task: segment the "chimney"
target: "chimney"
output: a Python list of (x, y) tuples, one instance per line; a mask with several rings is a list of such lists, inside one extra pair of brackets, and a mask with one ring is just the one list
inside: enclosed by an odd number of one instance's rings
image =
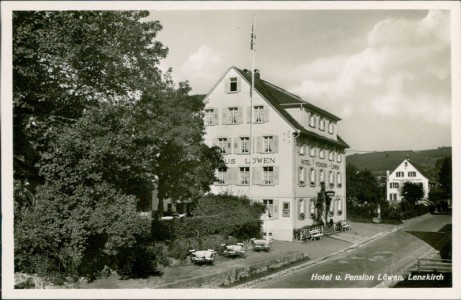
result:
[(254, 70), (254, 75), (255, 79), (260, 79), (260, 71), (257, 69)]

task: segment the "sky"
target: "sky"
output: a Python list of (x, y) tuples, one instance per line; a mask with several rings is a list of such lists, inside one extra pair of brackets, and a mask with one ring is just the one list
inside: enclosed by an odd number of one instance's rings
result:
[(303, 10), (186, 10), (151, 11), (150, 19), (159, 20), (163, 27), (157, 39), (170, 49), (168, 56), (161, 64), (163, 71), (172, 68), (174, 81), (189, 81), (193, 94), (207, 94), (228, 68), (234, 66), (243, 69), (251, 69), (250, 37), (253, 15), (255, 19), (256, 48), (255, 67), (261, 71), (261, 78), (299, 96), (305, 100), (330, 112), (341, 118), (338, 128), (339, 135), (350, 145), (349, 153), (356, 151), (422, 150), (451, 145), (451, 72), (450, 49), (450, 12), (445, 10)]

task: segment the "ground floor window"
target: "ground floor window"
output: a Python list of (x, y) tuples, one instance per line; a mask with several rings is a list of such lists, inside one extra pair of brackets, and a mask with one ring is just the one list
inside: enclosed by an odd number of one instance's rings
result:
[(278, 202), (276, 199), (275, 201), (271, 199), (264, 199), (263, 202), (264, 203), (266, 207), (266, 211), (271, 219), (277, 218), (278, 216)]
[(299, 199), (298, 204), (298, 213), (299, 213), (298, 217), (300, 220), (304, 220), (305, 219), (306, 201), (305, 199)]
[(273, 184), (273, 167), (263, 167), (263, 184)]
[(225, 168), (221, 168), (219, 169), (218, 170), (218, 177), (217, 175), (218, 180), (218, 184), (223, 184), (221, 185), (227, 184), (227, 169)]
[(283, 202), (283, 217), (290, 217), (290, 203), (288, 202)]
[(340, 215), (342, 214), (343, 208), (343, 200), (342, 198), (338, 198), (336, 202), (337, 202), (337, 214)]
[(395, 193), (391, 193), (390, 196), (390, 200), (392, 201), (396, 201), (397, 199), (397, 194)]

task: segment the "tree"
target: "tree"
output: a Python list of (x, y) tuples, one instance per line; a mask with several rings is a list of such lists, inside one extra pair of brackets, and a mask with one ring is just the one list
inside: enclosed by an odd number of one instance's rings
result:
[(441, 195), (442, 199), (452, 199), (452, 158), (450, 157), (445, 157), (442, 161), (440, 170), (438, 174), (438, 180), (441, 185)]
[(157, 66), (160, 59), (166, 57), (167, 49), (155, 39), (158, 32), (162, 27), (158, 21), (143, 22), (148, 15), (147, 11), (15, 11), (13, 15), (13, 82), (14, 178), (25, 183), (16, 185), (16, 189), (25, 188), (33, 192), (36, 185), (44, 182), (36, 167), (42, 152), (48, 148), (48, 143), (54, 139), (57, 131), (72, 124), (81, 117), (85, 109), (102, 101), (129, 102), (136, 100), (147, 83), (151, 84), (160, 81), (161, 74)]
[(401, 195), (404, 199), (410, 203), (415, 204), (419, 200), (421, 200), (424, 196), (424, 190), (422, 184), (415, 183), (407, 181), (408, 182), (404, 182), (404, 183), (401, 190)]
[[(163, 197), (179, 199), (196, 198), (208, 189), (214, 178), (214, 170), (221, 161), (221, 155), (205, 144), (202, 138), (204, 128), (201, 110), (204, 106), (200, 98), (187, 96), (190, 89), (187, 83), (174, 84), (169, 73), (161, 74), (156, 65), (166, 53), (166, 49), (153, 39), (162, 26), (157, 22), (140, 22), (148, 14), (144, 12), (43, 12), (15, 14), (17, 51), (15, 93), (15, 121), (18, 136), (24, 138), (23, 144), (15, 145), (17, 162), (24, 162), (23, 169), (15, 169), (15, 200), (18, 213), (15, 217), (15, 265), (17, 269), (32, 272), (60, 272), (88, 276), (97, 273), (104, 263), (126, 274), (141, 271), (145, 274), (156, 270), (148, 265), (156, 259), (141, 246), (149, 243), (149, 227), (135, 214), (141, 198), (148, 196), (157, 183)], [(136, 250), (149, 257), (147, 266), (135, 254)], [(27, 190), (27, 183), (36, 177), (34, 190)], [(37, 54), (32, 51), (31, 46), (37, 46)], [(110, 35), (106, 41), (100, 37)], [(30, 37), (33, 42), (23, 40)], [(27, 157), (26, 152), (35, 155)]]
[(375, 176), (368, 169), (360, 170), (355, 166), (349, 163), (346, 167), (346, 183), (347, 181), (346, 190), (347, 198), (351, 201), (356, 202), (360, 204), (368, 204), (373, 205), (377, 204), (380, 198), (381, 193), (378, 182)]

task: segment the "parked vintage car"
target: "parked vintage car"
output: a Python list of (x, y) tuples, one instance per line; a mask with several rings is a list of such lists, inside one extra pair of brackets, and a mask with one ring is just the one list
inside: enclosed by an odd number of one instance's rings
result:
[(229, 245), (223, 244), (220, 246), (224, 249), (223, 250), (222, 252), (223, 256), (232, 257), (244, 257), (247, 249), (246, 245), (242, 243), (238, 243), (234, 245)]
[(269, 251), (271, 247), (272, 243), (272, 240), (268, 239), (258, 239), (252, 238), (250, 241), (252, 245), (254, 251)]
[(193, 249), (188, 251), (191, 253), (191, 262), (197, 264), (213, 264), (216, 255), (216, 251), (212, 249), (204, 250), (198, 250)]

